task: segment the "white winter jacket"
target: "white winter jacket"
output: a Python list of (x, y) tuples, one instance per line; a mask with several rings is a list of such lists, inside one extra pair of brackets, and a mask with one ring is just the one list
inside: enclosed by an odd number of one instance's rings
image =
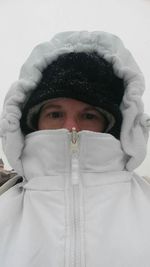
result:
[[(146, 145), (148, 134), (149, 118), (144, 114), (141, 97), (144, 89), (143, 77), (133, 58), (116, 36), (102, 32), (65, 32), (55, 36), (52, 41), (38, 46), (33, 51), (31, 55), (22, 68), (19, 79), (11, 88), (6, 97), (0, 127), (4, 150), (11, 165), (23, 178), (22, 182), (10, 187), (8, 190), (1, 190), (0, 203), (0, 266), (5, 267), (150, 267), (150, 185), (144, 178), (138, 177), (133, 171), (143, 160), (146, 153)], [(117, 75), (125, 80), (126, 89), (120, 109), (123, 115), (123, 122), (121, 132), (121, 137), (119, 141), (110, 134), (87, 131), (72, 133), (65, 129), (55, 130), (45, 130), (34, 132), (25, 136), (21, 133), (19, 122), (21, 115), (21, 108), (25, 100), (40, 80), (42, 70), (60, 54), (73, 51), (96, 51), (107, 60), (113, 63), (114, 69)]]

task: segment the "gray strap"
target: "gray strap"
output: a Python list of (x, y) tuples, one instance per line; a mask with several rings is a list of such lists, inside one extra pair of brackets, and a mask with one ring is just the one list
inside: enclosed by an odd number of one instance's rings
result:
[(21, 177), (17, 175), (15, 176), (10, 179), (0, 187), (0, 195), (1, 195), (9, 189), (14, 186)]
[(142, 177), (150, 184), (150, 177), (146, 176)]

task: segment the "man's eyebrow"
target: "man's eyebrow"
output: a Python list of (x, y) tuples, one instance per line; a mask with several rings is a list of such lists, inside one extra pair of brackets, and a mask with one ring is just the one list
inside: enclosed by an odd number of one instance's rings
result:
[(93, 106), (87, 106), (89, 107), (85, 107), (84, 110), (87, 111), (93, 110), (98, 112), (98, 110)]
[(55, 104), (46, 104), (48, 105), (44, 105), (42, 109), (43, 110), (51, 108), (57, 108), (61, 109), (63, 107), (61, 105)]

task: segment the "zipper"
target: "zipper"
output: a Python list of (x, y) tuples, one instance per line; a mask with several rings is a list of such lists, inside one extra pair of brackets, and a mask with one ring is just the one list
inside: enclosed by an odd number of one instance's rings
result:
[(71, 212), (72, 216), (71, 220), (72, 222), (72, 228), (71, 247), (71, 267), (79, 267), (80, 265), (80, 217), (80, 212), (79, 193), (79, 137), (78, 133), (75, 128), (72, 128), (71, 137), (71, 168), (72, 194), (72, 208)]
[(79, 136), (77, 130), (76, 132), (76, 128), (73, 127), (72, 129), (71, 136), (71, 152), (73, 153), (77, 153), (79, 149), (79, 141), (78, 143), (79, 139)]

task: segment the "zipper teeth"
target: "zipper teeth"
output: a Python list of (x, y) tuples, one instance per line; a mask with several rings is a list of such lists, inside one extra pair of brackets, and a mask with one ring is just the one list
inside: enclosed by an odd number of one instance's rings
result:
[(74, 243), (74, 267), (80, 266), (80, 244), (79, 237), (80, 239), (79, 232), (80, 217), (79, 214), (79, 189), (78, 185), (74, 185), (73, 188), (74, 207), (74, 236), (75, 234)]

